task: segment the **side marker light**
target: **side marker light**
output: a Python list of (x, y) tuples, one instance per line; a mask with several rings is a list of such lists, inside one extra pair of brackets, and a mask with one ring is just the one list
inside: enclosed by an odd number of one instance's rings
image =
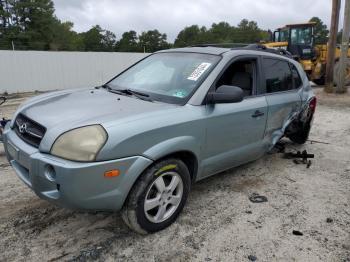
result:
[(120, 175), (120, 171), (116, 169), (114, 170), (107, 171), (104, 173), (104, 177), (106, 178), (109, 178), (116, 177)]

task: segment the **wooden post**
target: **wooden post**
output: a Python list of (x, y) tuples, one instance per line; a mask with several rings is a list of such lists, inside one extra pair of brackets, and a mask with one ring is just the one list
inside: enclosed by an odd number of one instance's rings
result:
[(333, 92), (333, 80), (334, 62), (335, 58), (336, 38), (338, 30), (339, 16), (340, 4), (340, 0), (332, 0), (332, 9), (331, 22), (329, 39), (327, 49), (327, 61), (326, 65), (325, 84), (324, 91), (329, 93)]
[(336, 88), (336, 93), (343, 93), (347, 92), (347, 88), (345, 85), (345, 80), (347, 73), (348, 57), (347, 57), (349, 45), (350, 23), (350, 0), (345, 0), (344, 16), (343, 29), (341, 46), (341, 50), (339, 64), (340, 62), (339, 79), (338, 84)]

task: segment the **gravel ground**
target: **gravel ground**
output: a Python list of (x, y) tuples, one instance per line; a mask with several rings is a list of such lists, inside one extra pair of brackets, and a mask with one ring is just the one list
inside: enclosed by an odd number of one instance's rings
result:
[[(282, 153), (269, 154), (257, 161), (222, 173), (197, 183), (193, 187), (186, 206), (179, 218), (172, 226), (155, 234), (142, 236), (132, 232), (124, 225), (119, 214), (99, 213), (83, 213), (56, 207), (40, 199), (19, 180), (5, 159), (3, 148), (0, 144), (0, 261), (47, 261), (70, 260), (83, 261), (87, 260), (116, 261), (246, 261), (257, 259), (257, 261), (350, 261), (350, 96), (324, 95), (318, 88), (319, 103), (310, 139), (325, 142), (330, 144), (308, 142), (302, 146), (293, 145), (285, 139), (286, 151), (306, 149), (316, 155), (309, 169), (303, 164), (295, 164), (292, 160), (284, 159)], [(19, 104), (25, 100), (25, 96), (12, 99), (0, 109), (5, 116), (11, 116)], [(251, 203), (248, 197), (255, 193), (266, 196), (268, 201), (263, 203)], [(299, 231), (302, 235), (294, 235), (293, 230)]]

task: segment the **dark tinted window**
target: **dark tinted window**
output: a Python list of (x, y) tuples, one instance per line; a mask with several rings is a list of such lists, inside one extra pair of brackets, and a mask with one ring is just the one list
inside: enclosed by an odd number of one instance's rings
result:
[(302, 82), (297, 69), (296, 68), (293, 64), (290, 64), (292, 72), (292, 75), (294, 83), (294, 88), (297, 89), (302, 86)]
[(292, 75), (288, 62), (280, 60), (267, 58), (263, 58), (263, 65), (265, 73), (266, 87), (266, 92), (269, 93), (284, 91), (287, 91), (293, 89)]

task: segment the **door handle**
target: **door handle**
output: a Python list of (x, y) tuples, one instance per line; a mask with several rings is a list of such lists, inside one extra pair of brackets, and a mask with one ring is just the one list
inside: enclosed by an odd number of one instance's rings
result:
[(252, 116), (254, 118), (259, 117), (264, 115), (264, 112), (262, 112), (258, 110), (256, 110)]

